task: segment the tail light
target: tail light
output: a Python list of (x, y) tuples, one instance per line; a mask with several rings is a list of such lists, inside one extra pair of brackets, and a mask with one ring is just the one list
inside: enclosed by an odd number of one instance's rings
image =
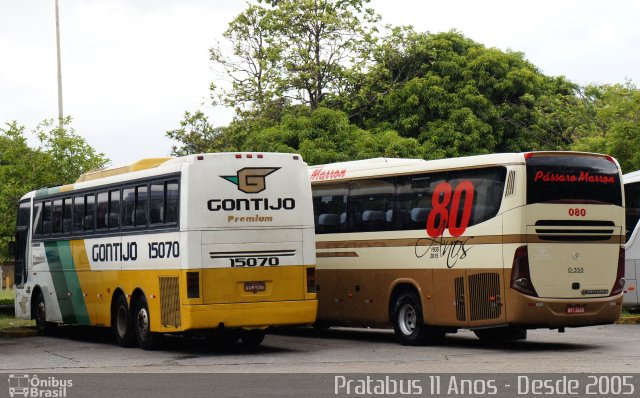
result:
[(520, 246), (515, 252), (512, 265), (511, 280), (511, 288), (521, 293), (531, 296), (537, 297), (538, 295), (531, 281), (529, 266), (527, 246)]
[(623, 291), (625, 283), (625, 277), (624, 279), (625, 271), (625, 249), (621, 247), (619, 253), (617, 273), (614, 285), (609, 296), (613, 296), (619, 294)]
[(306, 270), (307, 293), (316, 293), (316, 284), (315, 271), (315, 267), (307, 267)]

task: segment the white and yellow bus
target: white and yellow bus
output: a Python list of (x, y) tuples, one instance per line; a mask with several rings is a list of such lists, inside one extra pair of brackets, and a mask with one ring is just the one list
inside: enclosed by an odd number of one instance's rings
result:
[(620, 169), (615, 159), (604, 155), (568, 152), (533, 152), (488, 155), (429, 161), (405, 159), (373, 159), (310, 167), (316, 229), (318, 312), (318, 324), (392, 325), (400, 341), (407, 345), (441, 340), (444, 335), (464, 328), (473, 330), (481, 340), (506, 341), (526, 338), (526, 330), (533, 328), (554, 329), (612, 323), (620, 316), (624, 281), (624, 209)]
[(298, 154), (219, 153), (172, 158), (147, 159), (129, 166), (85, 174), (74, 184), (30, 192), (21, 199), (17, 220), (16, 247), (16, 291), (15, 310), (18, 318), (35, 319), (40, 332), (56, 324), (92, 325), (112, 327), (119, 345), (127, 346), (138, 344), (145, 349), (153, 348), (158, 333), (177, 333), (196, 330), (225, 330), (248, 345), (260, 344), (268, 326), (313, 323), (316, 315), (314, 230), (307, 167)]

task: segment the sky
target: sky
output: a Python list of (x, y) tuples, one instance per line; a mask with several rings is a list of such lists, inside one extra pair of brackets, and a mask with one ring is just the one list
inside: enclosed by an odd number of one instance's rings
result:
[[(228, 109), (210, 106), (209, 85), (220, 78), (213, 73), (208, 49), (223, 41), (222, 34), (231, 20), (246, 8), (247, 2), (236, 0), (59, 0), (60, 16), (64, 115), (73, 117), (72, 127), (96, 150), (105, 154), (115, 166), (131, 163), (143, 158), (169, 155), (173, 142), (164, 136), (166, 131), (178, 128), (185, 111), (203, 110), (215, 126), (225, 126), (232, 120), (233, 112)], [(615, 84), (630, 79), (637, 85), (640, 81), (640, 4), (637, 0), (419, 0), (372, 0), (370, 4), (382, 17), (382, 22), (393, 25), (412, 25), (416, 31), (436, 33), (455, 29), (471, 39), (490, 47), (521, 52), (546, 75), (561, 75), (578, 84)], [(0, 126), (14, 120), (31, 132), (44, 119), (57, 118), (58, 112), (54, 0), (0, 0)]]

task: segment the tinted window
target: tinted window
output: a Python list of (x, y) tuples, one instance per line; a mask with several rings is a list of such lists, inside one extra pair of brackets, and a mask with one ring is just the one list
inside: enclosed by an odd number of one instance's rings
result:
[(30, 200), (22, 201), (19, 205), (18, 213), (16, 225), (19, 226), (23, 226), (27, 227), (31, 224), (29, 224), (30, 218), (30, 210), (31, 204)]
[(122, 198), (123, 204), (122, 203), (123, 210), (122, 226), (133, 226), (135, 218), (135, 188), (125, 188), (122, 192)]
[(347, 226), (346, 222), (347, 216), (347, 197), (348, 189), (346, 184), (333, 184), (329, 185), (313, 187), (313, 204), (315, 219), (316, 233), (321, 234), (326, 233), (347, 232)]
[(144, 186), (138, 186), (136, 189), (135, 219), (135, 226), (142, 226), (146, 225), (147, 221), (147, 217), (148, 195), (147, 196), (148, 189), (146, 185)]
[(35, 234), (40, 236), (43, 232), (42, 207), (42, 202), (36, 202), (38, 203), (34, 203), (33, 215), (34, 221), (33, 219), (33, 223), (35, 230)]
[(564, 203), (607, 204), (622, 205), (622, 192), (617, 168), (613, 161), (601, 157), (568, 155), (560, 156), (534, 156), (526, 160), (527, 170), (527, 203)]
[(43, 207), (42, 226), (42, 234), (47, 235), (51, 233), (51, 229), (52, 209), (52, 202), (48, 201), (44, 203)]
[(95, 197), (93, 194), (85, 195), (85, 208), (84, 227), (86, 231), (95, 229)]
[(389, 230), (394, 229), (393, 218), (393, 205), (394, 185), (392, 179), (373, 179), (371, 180), (356, 181), (349, 184), (349, 202), (347, 221), (352, 232), (376, 231)]
[(62, 232), (67, 233), (71, 232), (72, 222), (72, 198), (65, 198), (63, 201), (63, 211)]
[(52, 233), (62, 233), (62, 199), (58, 199), (53, 202), (52, 221)]
[(75, 196), (74, 199), (73, 222), (73, 231), (78, 232), (82, 231), (84, 226), (84, 196)]
[(150, 224), (158, 224), (163, 223), (164, 219), (164, 204), (165, 186), (163, 182), (158, 184), (152, 184), (150, 187), (149, 215), (149, 220)]
[(120, 224), (120, 190), (112, 190), (109, 194), (109, 204), (108, 225), (110, 229), (114, 229), (119, 228)]
[(97, 195), (96, 218), (96, 229), (106, 229), (108, 226), (108, 192), (101, 192)]
[[(469, 227), (495, 217), (499, 210), (505, 184), (506, 168), (502, 167), (484, 168), (419, 174), (392, 178), (355, 181), (348, 184), (333, 184), (313, 187), (313, 198), (316, 233), (354, 232), (396, 230), (412, 230), (425, 229), (434, 204), (444, 208), (447, 218), (451, 217), (451, 206), (457, 206), (457, 212), (455, 216), (456, 227)], [(439, 214), (433, 216), (433, 226), (440, 229), (440, 233), (450, 226), (442, 221)]]
[(166, 193), (165, 216), (165, 223), (175, 223), (178, 221), (179, 201), (179, 188), (177, 181), (170, 181), (166, 183)]
[(626, 236), (626, 240), (628, 241), (640, 218), (640, 182), (637, 183), (625, 184), (624, 188), (625, 192)]

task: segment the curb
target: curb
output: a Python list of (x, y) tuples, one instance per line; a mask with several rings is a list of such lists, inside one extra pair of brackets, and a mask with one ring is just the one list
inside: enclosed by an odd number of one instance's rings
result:
[(17, 327), (13, 328), (0, 329), (0, 338), (11, 338), (30, 337), (38, 335), (35, 327)]
[(640, 324), (640, 316), (625, 316), (627, 317), (621, 317), (617, 322), (616, 320), (616, 324)]

